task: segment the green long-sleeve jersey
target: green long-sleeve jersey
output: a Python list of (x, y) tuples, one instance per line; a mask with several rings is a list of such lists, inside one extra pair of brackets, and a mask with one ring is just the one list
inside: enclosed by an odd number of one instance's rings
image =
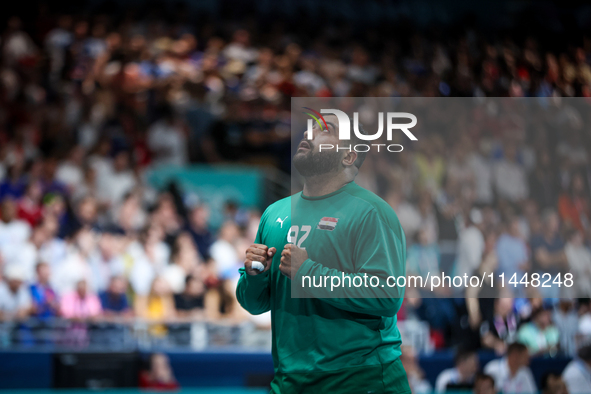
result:
[[(278, 391), (285, 392), (281, 387), (296, 387), (288, 381), (301, 379), (310, 384), (344, 370), (352, 371), (357, 368), (366, 371), (394, 362), (399, 358), (401, 341), (396, 316), (402, 302), (403, 288), (383, 290), (385, 277), (405, 276), (406, 246), (405, 237), (399, 221), (393, 209), (376, 195), (351, 182), (335, 192), (319, 197), (308, 197), (299, 193), (270, 205), (262, 216), (255, 242), (277, 249), (269, 271), (255, 276), (248, 275), (242, 267), (237, 289), (237, 298), (241, 305), (252, 314), (260, 314), (270, 310), (272, 317), (272, 353), (276, 375), (274, 383)], [(317, 279), (328, 275), (337, 277), (372, 275), (380, 278), (380, 286), (345, 287), (331, 291), (330, 285), (301, 290), (302, 279), (308, 277)], [(292, 280), (281, 274), (278, 268), (283, 248), (289, 242), (306, 249), (309, 258), (302, 264)], [(292, 286), (298, 286), (298, 296), (303, 294), (313, 298), (297, 298), (292, 296)]]

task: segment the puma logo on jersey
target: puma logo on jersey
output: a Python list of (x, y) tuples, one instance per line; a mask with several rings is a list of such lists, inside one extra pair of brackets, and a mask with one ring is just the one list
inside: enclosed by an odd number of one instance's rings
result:
[(284, 222), (288, 217), (287, 215), (284, 219), (278, 218), (277, 218), (276, 222), (280, 223), (281, 225), (281, 229), (282, 227)]

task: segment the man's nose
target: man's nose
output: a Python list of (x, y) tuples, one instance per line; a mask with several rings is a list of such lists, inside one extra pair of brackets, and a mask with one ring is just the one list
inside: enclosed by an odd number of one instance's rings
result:
[(318, 130), (317, 129), (313, 127), (314, 128), (309, 128), (305, 131), (304, 132), (303, 138), (307, 140), (311, 140), (315, 137), (318, 132)]

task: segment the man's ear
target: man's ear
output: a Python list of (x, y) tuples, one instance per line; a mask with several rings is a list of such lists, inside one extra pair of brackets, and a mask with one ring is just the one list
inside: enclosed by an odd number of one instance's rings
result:
[(346, 167), (354, 165), (354, 164), (357, 159), (357, 154), (354, 150), (350, 150), (345, 156), (342, 161), (342, 164)]

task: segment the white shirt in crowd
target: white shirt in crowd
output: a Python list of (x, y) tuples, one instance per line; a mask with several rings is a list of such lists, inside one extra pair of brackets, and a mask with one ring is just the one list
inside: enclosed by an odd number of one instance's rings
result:
[(460, 375), (456, 368), (450, 368), (442, 371), (438, 376), (436, 380), (435, 387), (435, 393), (444, 393), (446, 390), (448, 384), (455, 384), (459, 383)]
[(73, 248), (70, 248), (67, 255), (66, 259), (55, 267), (53, 267), (51, 283), (53, 288), (60, 296), (75, 290), (77, 283), (81, 280), (85, 280), (91, 289), (95, 290), (92, 286), (94, 285), (92, 268), (91, 270), (86, 258)]
[(84, 174), (81, 167), (73, 163), (67, 161), (59, 165), (55, 175), (56, 179), (68, 186), (72, 190), (76, 190), (83, 182), (84, 178)]
[(457, 254), (456, 275), (461, 275), (466, 274), (471, 275), (477, 269), (481, 262), (485, 245), (485, 241), (481, 231), (476, 226), (472, 225), (460, 232), (459, 236)]
[(220, 239), (215, 242), (210, 248), (210, 255), (214, 260), (216, 265), (216, 269), (219, 274), (225, 277), (232, 276), (240, 266), (239, 261), (240, 260), (235, 248), (231, 243)]
[(566, 367), (562, 375), (564, 381), (568, 389), (569, 394), (580, 394), (589, 393), (591, 390), (591, 367), (579, 359), (573, 359)]
[(15, 265), (19, 267), (23, 270), (25, 281), (29, 283), (33, 282), (36, 274), (35, 271), (38, 260), (38, 251), (34, 244), (30, 242), (26, 242), (21, 244), (17, 244), (10, 247), (8, 253), (6, 249), (2, 253), (2, 258), (3, 256), (5, 266)]
[(13, 220), (8, 223), (0, 222), (0, 258), (6, 268), (11, 265), (16, 265), (26, 270), (25, 280), (30, 280), (34, 272), (34, 268), (35, 260), (30, 260), (36, 256), (31, 256), (31, 250), (27, 247), (31, 233), (31, 227), (27, 222), (20, 220)]
[(578, 278), (574, 286), (578, 287), (575, 294), (591, 294), (591, 251), (583, 245), (576, 245), (570, 242), (565, 246), (565, 252), (569, 266), (574, 277)]
[(0, 250), (3, 246), (10, 245), (22, 244), (27, 242), (31, 234), (31, 227), (26, 221), (15, 219), (8, 223), (0, 221)]
[(31, 306), (31, 298), (28, 287), (25, 285), (20, 286), (16, 293), (11, 292), (7, 283), (5, 282), (0, 282), (0, 312), (4, 317), (8, 317), (12, 316), (21, 309), (28, 308)]
[(502, 160), (495, 164), (493, 172), (494, 176), (494, 184), (499, 197), (512, 201), (519, 201), (528, 197), (529, 191), (526, 173), (523, 167), (517, 163), (505, 160)]
[(136, 184), (136, 178), (131, 170), (126, 170), (128, 171), (114, 172), (110, 173), (106, 179), (102, 179), (99, 183), (99, 193), (102, 193), (101, 197), (112, 203), (112, 206), (117, 206), (122, 201), (124, 196), (135, 188)]
[(136, 241), (130, 244), (126, 252), (133, 262), (129, 276), (129, 281), (135, 293), (139, 295), (148, 295), (150, 291), (151, 285), (156, 275), (161, 273), (167, 265), (170, 255), (170, 249), (166, 243), (162, 242), (153, 245), (153, 254), (149, 257), (141, 243)]
[(538, 392), (533, 375), (529, 367), (525, 366), (518, 370), (514, 376), (510, 376), (510, 372), (507, 360), (504, 356), (503, 358), (490, 361), (484, 368), (484, 373), (492, 376), (495, 382), (495, 386), (498, 391), (509, 394), (534, 394)]
[(468, 165), (471, 169), (474, 175), (474, 182), (477, 202), (488, 204), (493, 201), (492, 178), (492, 168), (490, 162), (482, 156), (478, 154), (472, 154), (468, 159)]
[(410, 203), (406, 201), (402, 201), (401, 203), (396, 206), (395, 211), (398, 217), (407, 238), (412, 238), (420, 228), (421, 224), (421, 217), (419, 211)]
[(150, 149), (156, 153), (154, 160), (154, 165), (169, 165), (182, 166), (187, 163), (187, 140), (181, 129), (177, 126), (162, 120), (155, 123), (149, 128), (148, 133), (147, 142)]
[(123, 260), (120, 256), (116, 256), (106, 261), (98, 251), (90, 255), (89, 262), (90, 268), (92, 272), (92, 289), (98, 292), (105, 291), (108, 287), (111, 276), (120, 276), (125, 274), (125, 265)]
[(173, 293), (179, 294), (183, 292), (185, 288), (185, 279), (187, 275), (184, 269), (177, 264), (171, 263), (163, 269), (161, 274), (164, 279), (168, 284)]

